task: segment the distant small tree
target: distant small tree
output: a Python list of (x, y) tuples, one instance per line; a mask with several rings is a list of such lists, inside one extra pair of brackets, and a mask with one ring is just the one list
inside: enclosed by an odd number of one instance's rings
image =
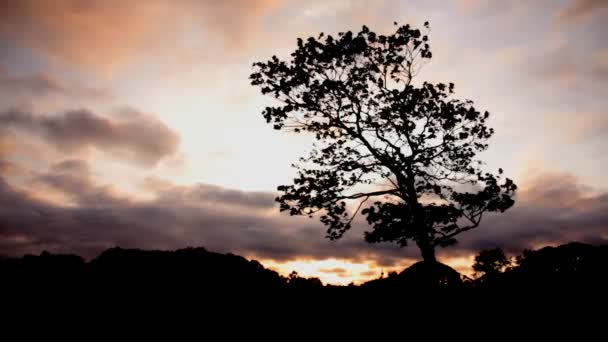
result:
[(296, 271), (292, 271), (289, 275), (287, 279), (287, 285), (292, 288), (301, 289), (309, 289), (322, 288), (323, 284), (319, 278), (308, 278), (300, 277)]
[(502, 272), (511, 265), (511, 262), (500, 248), (481, 250), (475, 258), (475, 261), (472, 267), (473, 269), (479, 277), (494, 277)]
[[(278, 186), (280, 209), (294, 215), (318, 216), (328, 228), (327, 237), (338, 240), (350, 228), (358, 212), (365, 216), (372, 229), (364, 234), (368, 242), (391, 241), (405, 247), (410, 240), (420, 248), (424, 261), (435, 262), (435, 248), (454, 244), (456, 235), (478, 227), (485, 212), (501, 212), (511, 207), (516, 186), (510, 179), (500, 180), (501, 168), (496, 175), (481, 171), (481, 162), (474, 159), (477, 153), (486, 149), (493, 130), (486, 125), (489, 114), (475, 110), (472, 102), (453, 99), (454, 84), (413, 83), (423, 62), (432, 56), (427, 36), (405, 24), (390, 35), (378, 35), (364, 26), (359, 33), (346, 32), (334, 37), (321, 33), (318, 38), (298, 39), (296, 49), (289, 60), (282, 60), (275, 56), (267, 62), (254, 63), (254, 71), (250, 77), (252, 85), (260, 87), (262, 93), (271, 95), (281, 103), (264, 109), (262, 115), (275, 129), (311, 133), (316, 140), (312, 152), (297, 163), (298, 175), (293, 184)], [(375, 199), (370, 205), (364, 206), (369, 199)]]

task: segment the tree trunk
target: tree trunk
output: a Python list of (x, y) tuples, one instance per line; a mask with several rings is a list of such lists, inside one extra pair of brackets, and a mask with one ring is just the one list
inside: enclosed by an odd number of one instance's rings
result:
[(423, 209), (418, 199), (415, 183), (415, 176), (410, 167), (406, 168), (407, 178), (401, 182), (406, 183), (406, 191), (410, 206), (413, 208), (413, 216), (414, 214), (413, 222), (418, 232), (418, 237), (416, 240), (417, 246), (419, 247), (424, 262), (428, 264), (432, 264), (437, 262), (435, 256), (435, 249), (431, 242), (431, 239), (424, 223), (424, 214)]
[(436, 263), (437, 261), (435, 255), (435, 248), (427, 241), (417, 241), (417, 244), (421, 252), (422, 257), (424, 262), (427, 263)]

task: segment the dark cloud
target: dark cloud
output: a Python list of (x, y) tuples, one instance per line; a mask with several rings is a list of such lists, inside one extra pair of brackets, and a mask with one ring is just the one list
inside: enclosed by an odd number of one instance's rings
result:
[[(0, 253), (14, 255), (46, 249), (57, 252), (75, 252), (91, 258), (102, 250), (116, 245), (152, 249), (171, 249), (189, 246), (201, 246), (221, 252), (232, 252), (259, 258), (286, 261), (296, 258), (345, 258), (354, 261), (373, 261), (380, 266), (391, 266), (409, 259), (418, 259), (416, 247), (400, 248), (390, 244), (367, 244), (361, 239), (364, 225), (360, 223), (340, 241), (324, 240), (324, 228), (316, 220), (279, 214), (273, 203), (271, 193), (253, 195), (246, 192), (223, 189), (215, 186), (197, 185), (188, 190), (181, 186), (159, 192), (156, 199), (145, 201), (127, 200), (111, 193), (111, 189), (87, 180), (88, 167), (80, 161), (71, 160), (58, 163), (45, 172), (42, 179), (67, 192), (79, 192), (83, 194), (76, 205), (58, 206), (35, 198), (25, 192), (19, 192), (3, 180), (0, 181)], [(463, 235), (460, 243), (441, 252), (445, 257), (471, 254), (482, 248), (499, 246), (509, 251), (515, 251), (550, 243), (562, 243), (574, 240), (587, 241), (604, 241), (608, 232), (608, 194), (598, 192), (578, 183), (573, 176), (559, 174), (547, 174), (537, 178), (520, 192), (516, 206), (504, 214), (487, 216), (481, 228)], [(92, 200), (88, 193), (97, 194), (96, 200)], [(334, 274), (338, 270), (325, 270)]]
[(87, 165), (81, 161), (71, 160), (58, 163), (36, 177), (35, 181), (73, 196), (74, 204), (61, 206), (41, 200), (23, 191), (18, 191), (3, 180), (0, 184), (0, 254), (18, 255), (29, 252), (38, 252), (44, 249), (57, 252), (75, 252), (91, 258), (105, 248), (117, 245), (128, 247), (169, 249), (187, 246), (204, 246), (210, 249), (284, 261), (296, 258), (322, 258), (337, 257), (363, 260), (385, 250), (400, 251), (396, 247), (388, 245), (371, 246), (363, 242), (360, 234), (351, 234), (338, 243), (324, 239), (324, 229), (318, 222), (304, 218), (278, 214), (271, 193), (250, 193), (205, 185), (198, 185), (188, 189), (178, 186), (173, 189), (159, 192), (156, 199), (147, 201), (128, 200), (112, 193), (110, 188), (97, 184), (92, 180)]
[(92, 87), (80, 84), (71, 83), (45, 73), (35, 73), (24, 75), (17, 75), (0, 66), (0, 93), (5, 103), (9, 100), (20, 99), (24, 100), (34, 98), (38, 100), (40, 97), (63, 96), (80, 100), (85, 99), (107, 100), (111, 98), (110, 93), (104, 89)]
[(0, 224), (0, 244), (3, 254), (21, 254), (27, 252), (37, 252), (43, 249), (53, 251), (71, 251), (90, 256), (92, 251), (99, 251), (110, 245), (137, 246), (136, 241), (141, 241), (144, 246), (160, 248), (169, 245), (171, 241), (162, 230), (151, 232), (146, 231), (151, 228), (145, 225), (131, 226), (125, 210), (117, 210), (105, 208), (83, 207), (61, 207), (36, 199), (25, 193), (15, 190), (4, 181), (0, 179), (0, 214), (2, 218)]
[(567, 174), (556, 174), (546, 173), (529, 182), (530, 185), (520, 192), (515, 206), (507, 212), (501, 215), (488, 216), (478, 231), (463, 237), (462, 246), (474, 250), (496, 246), (505, 248), (514, 252), (545, 244), (557, 244), (575, 240), (591, 242), (600, 239), (605, 239), (608, 234), (608, 194), (590, 188), (580, 183), (574, 176)]
[(41, 139), (58, 150), (67, 153), (89, 148), (97, 149), (115, 156), (129, 159), (147, 166), (155, 165), (162, 159), (176, 153), (179, 142), (179, 136), (167, 126), (156, 118), (133, 110), (124, 110), (110, 118), (98, 115), (85, 109), (71, 110), (55, 115), (37, 115), (16, 109), (10, 109), (0, 113), (0, 121), (2, 125), (0, 133), (5, 134), (11, 131), (17, 131), (21, 135), (25, 133)]
[[(202, 245), (219, 250), (235, 250), (246, 252), (261, 248), (268, 253), (287, 254), (298, 253), (289, 243), (280, 244), (278, 240), (286, 240), (288, 231), (281, 234), (274, 219), (268, 219), (251, 209), (231, 208), (226, 203), (218, 202), (214, 205), (196, 204), (190, 198), (171, 202), (162, 197), (157, 200), (132, 204), (114, 199), (109, 194), (103, 195), (109, 199), (104, 206), (94, 205), (86, 201), (73, 206), (58, 206), (35, 198), (25, 192), (17, 191), (2, 179), (0, 186), (0, 236), (4, 254), (16, 254), (43, 249), (55, 251), (72, 251), (91, 257), (104, 248), (116, 245), (147, 248), (175, 248), (187, 245)], [(53, 185), (66, 191), (73, 191), (74, 183), (83, 188), (87, 186), (80, 177), (66, 175), (62, 177), (50, 170), (45, 177), (47, 181), (51, 173)], [(89, 189), (84, 188), (80, 191), (86, 194), (102, 187), (96, 186)], [(278, 232), (272, 234), (273, 229)]]
[(248, 208), (269, 209), (274, 207), (274, 201), (275, 195), (267, 192), (250, 192), (224, 188), (220, 186), (212, 185), (203, 184), (194, 186), (174, 186), (161, 192), (159, 198), (159, 202), (168, 204), (176, 202), (180, 203), (211, 204), (225, 203), (231, 206), (240, 206)]
[(70, 199), (74, 205), (98, 208), (107, 207), (113, 207), (129, 205), (129, 201), (126, 197), (118, 195), (110, 186), (98, 185), (95, 176), (86, 161), (74, 159), (69, 159), (53, 164), (48, 171), (36, 174), (30, 181), (30, 187), (58, 192)]

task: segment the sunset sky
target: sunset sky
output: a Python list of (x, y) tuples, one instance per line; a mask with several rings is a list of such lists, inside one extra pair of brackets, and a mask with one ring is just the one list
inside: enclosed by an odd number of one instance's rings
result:
[(277, 185), (288, 184), (296, 173), (291, 164), (311, 147), (312, 137), (272, 130), (260, 113), (271, 101), (248, 83), (253, 63), (276, 55), (286, 58), (296, 46), (296, 38), (368, 27), (378, 33), (392, 33), (394, 21), (419, 27), (429, 20), (432, 58), (417, 77), (434, 82), (455, 82), (457, 98), (473, 99), (478, 109), (491, 112), (490, 125), (497, 130), (482, 158), (493, 171), (499, 167), (520, 186), (514, 207), (504, 214), (487, 216), (479, 229), (463, 234), (459, 244), (439, 252), (439, 259), (467, 273), (476, 250), (499, 246), (510, 252), (576, 240), (597, 243), (608, 241), (608, 30), (608, 0), (421, 1), (395, 0), (199, 0), (0, 0), (0, 254), (12, 256), (41, 252), (76, 253), (91, 259), (107, 247), (173, 249), (199, 245), (218, 252), (230, 252), (252, 258), (287, 275), (293, 269), (302, 275), (319, 277), (325, 282), (343, 284), (378, 277), (381, 271), (401, 269), (420, 258), (416, 247), (401, 248), (388, 244), (368, 244), (363, 241), (364, 220), (338, 242), (325, 239), (325, 228), (316, 220), (280, 214), (274, 200)]

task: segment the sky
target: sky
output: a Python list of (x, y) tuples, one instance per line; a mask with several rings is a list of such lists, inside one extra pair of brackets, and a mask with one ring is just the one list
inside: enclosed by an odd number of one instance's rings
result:
[(11, 256), (48, 251), (56, 253), (76, 253), (90, 259), (108, 247), (172, 249), (198, 245), (217, 252), (230, 252), (252, 258), (287, 275), (292, 269), (305, 276), (315, 276), (327, 283), (345, 284), (376, 278), (383, 272), (399, 270), (419, 259), (417, 248), (364, 243), (365, 221), (356, 221), (355, 227), (338, 242), (324, 239), (325, 229), (317, 220), (280, 214), (274, 199), (277, 185), (289, 184), (297, 172), (290, 165), (311, 148), (312, 137), (276, 131), (262, 119), (261, 110), (272, 101), (248, 83), (253, 63), (275, 55), (285, 58), (296, 48), (296, 39), (360, 29), (364, 24), (377, 33), (390, 34), (395, 21), (421, 28), (425, 21), (431, 22), (430, 41), (433, 57), (417, 77), (430, 82), (455, 82), (457, 97), (473, 100), (477, 109), (491, 112), (490, 124), (496, 131), (482, 157), (488, 169), (503, 168), (519, 187), (515, 206), (504, 214), (487, 216), (479, 228), (463, 234), (458, 245), (439, 251), (439, 259), (467, 274), (476, 251), (498, 246), (510, 253), (577, 240), (604, 244), (608, 238), (608, 179), (604, 176), (608, 157), (608, 0), (540, 0), (536, 1), (282, 0), (129, 0), (0, 0), (0, 254)]

